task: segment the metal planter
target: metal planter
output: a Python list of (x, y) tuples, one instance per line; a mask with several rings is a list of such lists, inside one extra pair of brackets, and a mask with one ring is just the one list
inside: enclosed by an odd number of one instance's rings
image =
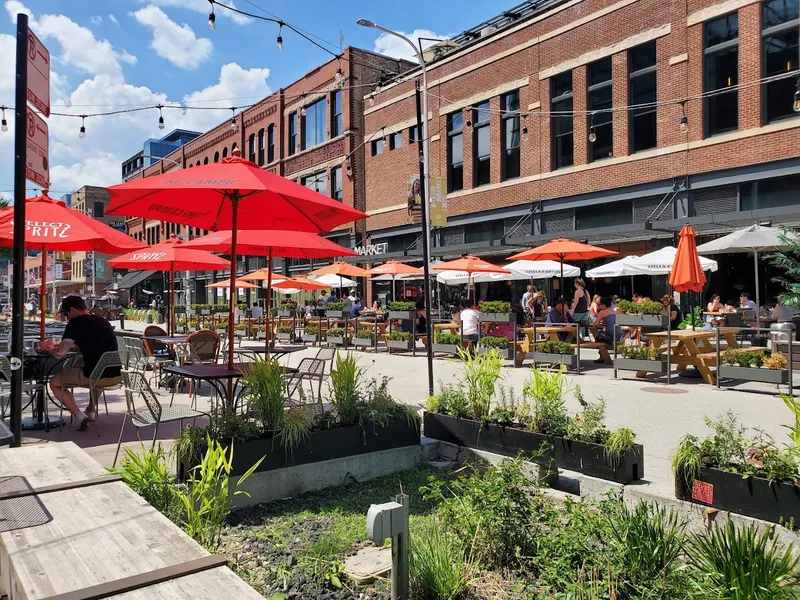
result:
[(560, 364), (574, 368), (577, 364), (577, 354), (555, 354), (540, 352), (533, 352), (528, 354), (528, 357), (532, 359), (534, 363), (556, 364)]
[(256, 339), (259, 340), (265, 340), (266, 338), (266, 332), (264, 331), (259, 331), (258, 333), (257, 331)]
[(667, 372), (667, 360), (661, 360), (633, 359), (621, 357), (616, 357), (614, 364), (614, 368), (618, 370), (622, 370), (650, 372), (663, 374)]
[(767, 383), (776, 384), (789, 384), (789, 369), (771, 369), (751, 367), (742, 367), (735, 365), (721, 364), (718, 369), (718, 376), (724, 378)]
[(669, 319), (667, 315), (645, 315), (623, 314), (617, 314), (616, 319), (616, 324), (622, 326), (649, 327), (663, 328), (666, 329), (669, 325)]
[(305, 342), (316, 342), (320, 341), (320, 334), (309, 334), (306, 333), (302, 334), (301, 339)]
[(513, 313), (485, 313), (481, 312), (478, 319), (482, 322), (511, 323), (516, 320), (516, 315)]
[(371, 338), (363, 338), (355, 337), (353, 342), (355, 346), (364, 347), (376, 347), (376, 340)]
[(407, 311), (400, 311), (388, 310), (388, 318), (394, 320), (414, 320), (417, 318), (417, 314), (415, 310)]
[(287, 341), (291, 341), (294, 334), (290, 333), (285, 333), (277, 332), (275, 336), (276, 340)]
[(393, 340), (389, 339), (387, 342), (387, 347), (391, 349), (401, 350), (406, 351), (412, 351), (414, 343), (414, 340), (411, 339), (407, 340)]
[(514, 352), (512, 347), (504, 348), (499, 348), (485, 347), (478, 345), (478, 354), (485, 354), (493, 349), (497, 351), (499, 355), (505, 359), (509, 360), (513, 359)]
[(331, 344), (336, 345), (345, 346), (347, 338), (340, 336), (333, 336), (327, 335), (326, 341)]
[(293, 318), (295, 315), (295, 310), (278, 310), (278, 316), (280, 317), (289, 318)]
[(457, 350), (461, 346), (453, 344), (440, 344), (434, 343), (432, 346), (433, 352), (437, 353), (450, 354), (454, 355), (457, 354)]
[(343, 319), (347, 313), (343, 310), (326, 310), (326, 317), (330, 318), (339, 319)]

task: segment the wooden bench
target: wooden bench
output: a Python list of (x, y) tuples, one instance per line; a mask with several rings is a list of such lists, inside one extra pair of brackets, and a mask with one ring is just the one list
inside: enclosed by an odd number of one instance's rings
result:
[[(119, 480), (102, 481), (108, 476), (104, 468), (71, 442), (52, 443), (0, 450), (0, 479), (22, 477), (32, 489), (69, 484), (72, 488), (39, 493), (31, 498), (8, 498), (1, 501), (5, 524), (13, 524), (15, 518), (20, 519), (19, 528), (0, 533), (0, 596), (7, 594), (10, 600), (37, 600), (74, 592), (75, 597), (98, 597), (131, 600), (150, 600), (154, 598), (204, 600), (235, 597), (239, 600), (255, 600), (262, 597), (181, 530)], [(108, 585), (116, 588), (91, 595), (81, 594), (81, 590)], [(184, 574), (190, 564), (199, 570), (193, 574)], [(128, 591), (120, 592), (117, 583), (126, 583)], [(41, 508), (31, 510), (31, 502), (41, 503)], [(73, 487), (78, 482), (93, 483), (84, 487)], [(37, 525), (30, 523), (38, 511)], [(155, 575), (165, 580), (152, 583)], [(6, 494), (11, 480), (6, 479)]]
[[(581, 350), (588, 349), (594, 349), (599, 351), (600, 357), (605, 364), (612, 364), (613, 362), (609, 352), (608, 347), (605, 343), (600, 342), (586, 341), (587, 342), (581, 341), (580, 346)], [(572, 344), (572, 349), (577, 349), (578, 345), (576, 344)]]

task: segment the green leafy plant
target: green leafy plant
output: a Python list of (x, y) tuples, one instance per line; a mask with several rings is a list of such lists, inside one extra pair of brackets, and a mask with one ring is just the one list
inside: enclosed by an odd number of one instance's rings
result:
[(612, 460), (618, 459), (624, 455), (633, 448), (635, 441), (636, 434), (632, 429), (623, 427), (611, 432), (605, 442), (605, 451), (607, 456)]
[(282, 325), (277, 327), (277, 333), (284, 334), (290, 334), (294, 333), (294, 327), (292, 326), (286, 325)]
[(329, 328), (327, 331), (327, 336), (328, 338), (333, 337), (344, 337), (345, 333), (343, 328)]
[(689, 565), (697, 572), (692, 581), (699, 597), (726, 600), (793, 600), (800, 597), (800, 574), (798, 570), (799, 558), (791, 547), (781, 550), (770, 531), (759, 532), (754, 524), (738, 527), (730, 520), (721, 525), (716, 525), (708, 532), (691, 535), (688, 540), (687, 557)]
[(283, 301), (278, 305), (279, 310), (293, 310), (297, 308), (297, 303), (294, 301)]
[(394, 341), (408, 341), (412, 339), (412, 335), (410, 332), (398, 331), (392, 331), (389, 335), (389, 340)]
[(184, 457), (188, 464), (195, 464), (200, 458), (205, 446), (206, 437), (209, 432), (207, 427), (196, 427), (191, 424), (181, 430), (180, 434), (170, 450), (171, 455), (179, 457)]
[(677, 329), (682, 330), (691, 328), (693, 323), (697, 327), (702, 325), (703, 321), (703, 317), (702, 313), (703, 309), (701, 306), (696, 306), (692, 308), (692, 311), (687, 311), (687, 312), (683, 320), (678, 325)]
[(373, 329), (369, 329), (363, 328), (365, 329), (359, 329), (354, 336), (358, 339), (366, 339), (370, 340), (375, 341), (376, 337), (375, 331)]
[(125, 454), (117, 469), (107, 469), (112, 473), (120, 475), (124, 483), (160, 512), (172, 520), (178, 520), (181, 507), (181, 503), (176, 491), (172, 477), (168, 473), (163, 448), (160, 442), (154, 451), (141, 446), (141, 456), (136, 452), (128, 448), (124, 448)]
[(487, 348), (505, 349), (509, 349), (511, 342), (505, 337), (486, 336), (480, 339), (480, 346)]
[(540, 342), (535, 345), (535, 348), (537, 352), (549, 354), (572, 355), (575, 353), (575, 350), (569, 342), (556, 341), (552, 340), (549, 340), (544, 342)]
[(461, 336), (447, 332), (440, 332), (436, 334), (436, 343), (442, 345), (461, 345)]
[(469, 401), (465, 392), (460, 386), (444, 386), (439, 393), (429, 397), (425, 407), (428, 412), (440, 413), (460, 418), (467, 418), (470, 414)]
[(664, 307), (660, 302), (649, 300), (645, 300), (639, 303), (625, 300), (620, 300), (614, 304), (615, 311), (619, 314), (644, 315), (651, 315), (655, 316), (664, 314)]
[(410, 538), (410, 551), (409, 560), (410, 586), (413, 597), (422, 600), (455, 600), (463, 596), (469, 586), (470, 565), (466, 557), (468, 553), (465, 543), (459, 536), (444, 530), (442, 526), (436, 523), (424, 525), (412, 531)]
[(475, 355), (459, 347), (458, 355), (464, 364), (464, 371), (461, 385), (465, 389), (472, 418), (476, 420), (484, 420), (490, 415), (492, 400), (495, 394), (496, 384), (502, 375), (503, 359), (497, 351), (492, 349), (485, 353)]
[(260, 425), (263, 431), (273, 431), (279, 428), (284, 412), (284, 401), (286, 385), (285, 380), (285, 370), (278, 362), (277, 358), (268, 357), (264, 358), (256, 357), (255, 361), (242, 374), (241, 381), (245, 389), (244, 395), (246, 400), (248, 411), (252, 413)]
[(318, 335), (320, 332), (320, 328), (317, 326), (313, 326), (309, 325), (304, 328), (304, 333), (307, 335)]
[(566, 437), (581, 441), (600, 444), (606, 444), (609, 438), (610, 433), (604, 424), (606, 403), (604, 398), (600, 397), (597, 402), (592, 403), (585, 400), (580, 392), (579, 388), (576, 388), (576, 397), (582, 407), (582, 411), (576, 415), (570, 422), (567, 431)]
[(763, 365), (765, 358), (765, 352), (761, 351), (756, 351), (739, 348), (727, 348), (722, 354), (721, 359), (726, 364), (757, 368)]
[(339, 311), (344, 310), (344, 302), (338, 301), (334, 302), (330, 302), (326, 304), (326, 310), (335, 311)]
[(391, 301), (387, 304), (390, 311), (416, 311), (416, 305), (414, 302), (406, 301)]
[(631, 345), (619, 344), (617, 352), (624, 358), (628, 359), (662, 361), (665, 353), (661, 348), (654, 345), (643, 345), (635, 344)]
[(784, 290), (779, 296), (780, 303), (800, 310), (800, 241), (792, 230), (784, 229), (780, 236), (782, 243), (788, 247), (786, 251), (772, 254), (770, 258), (771, 265), (782, 271), (781, 275), (773, 277), (773, 281), (780, 284)]
[(359, 366), (352, 353), (348, 353), (344, 356), (337, 354), (336, 360), (329, 377), (329, 386), (330, 402), (338, 415), (342, 425), (347, 426), (355, 424), (359, 420), (360, 408), (360, 396), (364, 373), (363, 367)]
[(565, 396), (569, 388), (566, 378), (560, 370), (551, 372), (536, 369), (534, 365), (523, 387), (523, 398), (533, 409), (529, 411), (517, 411), (517, 417), (522, 425), (533, 431), (549, 435), (562, 436), (566, 435), (570, 419), (565, 407)]
[(774, 350), (769, 357), (764, 358), (763, 362), (763, 366), (768, 369), (773, 370), (780, 370), (786, 368), (788, 364), (788, 358), (780, 352)]
[(485, 313), (510, 313), (511, 309), (511, 305), (510, 302), (502, 301), (484, 301), (480, 303), (480, 312)]
[(314, 418), (310, 409), (302, 406), (292, 408), (285, 412), (282, 419), (279, 427), (277, 436), (287, 451), (290, 452), (309, 437), (309, 433), (314, 424)]

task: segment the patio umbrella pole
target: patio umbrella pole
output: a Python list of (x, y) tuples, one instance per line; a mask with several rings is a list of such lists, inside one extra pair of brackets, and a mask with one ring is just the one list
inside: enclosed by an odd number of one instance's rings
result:
[(170, 302), (170, 335), (174, 336), (175, 332), (175, 272), (174, 267), (170, 271), (170, 283), (171, 287)]
[[(232, 371), (234, 362), (234, 358), (235, 324), (234, 322), (235, 314), (234, 306), (236, 295), (237, 247), (238, 212), (239, 194), (237, 190), (231, 193), (232, 215), (232, 237), (231, 252), (230, 289), (229, 315), (228, 330), (228, 366)], [(229, 381), (228, 399), (232, 402), (232, 380)]]
[(758, 251), (754, 249), (755, 282), (756, 309), (756, 318), (757, 328), (760, 329), (760, 291), (758, 267)]
[(268, 353), (270, 347), (271, 327), (271, 304), (272, 300), (271, 296), (272, 280), (272, 274), (273, 252), (272, 246), (270, 246), (268, 251), (267, 274), (267, 281), (266, 302), (267, 306), (266, 317), (265, 347)]
[(44, 341), (45, 337), (45, 313), (47, 305), (46, 302), (46, 289), (47, 279), (46, 275), (47, 261), (47, 252), (46, 247), (42, 247), (42, 270), (41, 287), (39, 308), (40, 310), (40, 341)]

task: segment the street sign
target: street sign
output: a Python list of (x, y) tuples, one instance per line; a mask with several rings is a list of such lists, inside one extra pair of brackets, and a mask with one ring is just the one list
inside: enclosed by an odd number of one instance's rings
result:
[(27, 69), (27, 99), (33, 106), (47, 117), (50, 117), (50, 54), (44, 45), (30, 30), (28, 34)]
[(48, 128), (46, 122), (30, 110), (27, 115), (26, 138), (26, 178), (45, 188), (49, 188), (49, 151)]

